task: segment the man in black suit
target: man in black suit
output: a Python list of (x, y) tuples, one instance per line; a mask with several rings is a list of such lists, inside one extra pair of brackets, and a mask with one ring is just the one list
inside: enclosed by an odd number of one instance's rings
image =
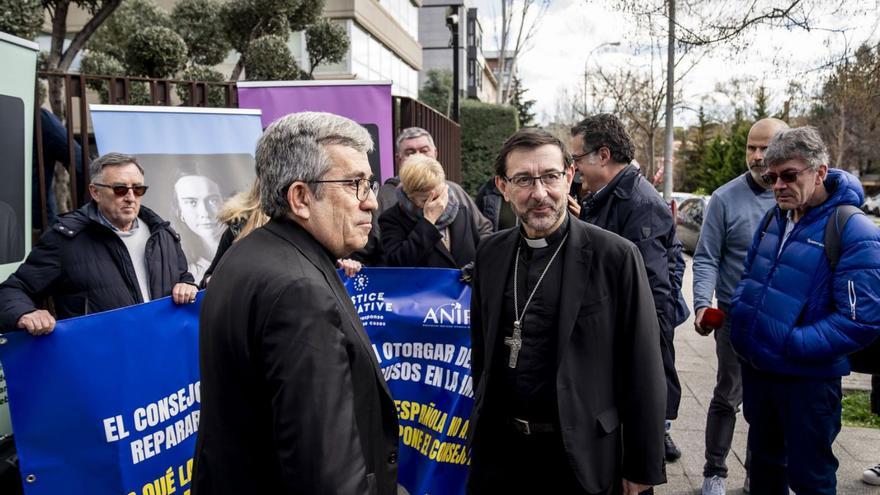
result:
[(506, 141), (496, 161), (496, 184), (519, 218), (521, 227), (505, 230), (483, 241), (477, 253), (472, 300), (472, 373), (477, 388), (472, 416), (471, 463), (468, 486), (470, 493), (552, 493), (557, 494), (638, 493), (664, 482), (663, 445), (665, 390), (659, 344), (659, 328), (644, 265), (636, 246), (618, 236), (585, 223), (567, 213), (567, 195), (573, 176), (572, 162), (562, 142), (545, 131), (523, 128)]
[(201, 414), (195, 460), (193, 494), (395, 494), (397, 489), (398, 424), (395, 407), (357, 313), (335, 270), (335, 261), (364, 246), (371, 228), (371, 212), (376, 209), (376, 186), (366, 154), (373, 146), (368, 132), (351, 120), (330, 114), (309, 112), (285, 116), (268, 127), (257, 145), (256, 162), (263, 210), (272, 220), (232, 246), (227, 252), (214, 273), (202, 307), (200, 326)]

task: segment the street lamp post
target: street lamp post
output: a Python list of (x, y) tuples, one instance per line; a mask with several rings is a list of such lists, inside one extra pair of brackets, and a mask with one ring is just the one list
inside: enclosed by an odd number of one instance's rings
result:
[(459, 100), (460, 96), (460, 53), (459, 26), (460, 22), (459, 5), (451, 5), (447, 7), (446, 16), (446, 24), (451, 33), (451, 42), (453, 50), (453, 97), (451, 113), (453, 122), (460, 123), (460, 104)]
[(607, 46), (620, 46), (622, 42), (618, 41), (611, 42), (604, 42), (598, 45), (591, 50), (585, 60), (584, 65), (584, 116), (586, 116), (587, 110), (587, 103), (588, 73), (588, 65), (591, 58), (596, 51)]

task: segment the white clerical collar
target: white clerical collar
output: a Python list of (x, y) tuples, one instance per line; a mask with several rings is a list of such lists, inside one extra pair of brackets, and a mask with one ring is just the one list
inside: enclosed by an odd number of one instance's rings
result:
[(540, 249), (548, 247), (551, 243), (555, 244), (567, 234), (569, 227), (570, 220), (567, 211), (566, 216), (562, 224), (555, 231), (544, 237), (534, 239), (527, 237), (521, 225), (520, 232), (521, 237), (526, 243), (527, 247), (534, 249)]
[(538, 249), (547, 247), (548, 245), (546, 238), (531, 239), (527, 237), (522, 236), (526, 243), (529, 248)]

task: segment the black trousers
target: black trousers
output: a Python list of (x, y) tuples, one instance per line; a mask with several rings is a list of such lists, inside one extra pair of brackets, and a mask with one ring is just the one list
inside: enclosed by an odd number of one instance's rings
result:
[[(558, 432), (527, 435), (514, 431), (510, 426), (492, 432), (491, 439), (485, 439), (484, 450), (477, 459), (472, 459), (472, 476), (477, 462), (479, 479), (470, 478), (468, 484), (468, 493), (474, 495), (490, 494), (533, 495), (547, 494), (562, 495), (589, 495), (577, 480), (564, 448), (561, 436)], [(622, 486), (609, 487), (607, 494), (619, 494), (622, 490)]]
[(661, 330), (661, 336), (660, 349), (667, 389), (666, 415), (664, 419), (673, 420), (677, 419), (681, 398), (681, 387), (675, 366), (674, 327), (667, 330)]

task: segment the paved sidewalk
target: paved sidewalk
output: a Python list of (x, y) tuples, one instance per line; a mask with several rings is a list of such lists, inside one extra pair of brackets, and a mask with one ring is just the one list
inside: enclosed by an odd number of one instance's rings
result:
[[(699, 493), (703, 481), (702, 472), (704, 461), (704, 434), (707, 410), (714, 386), (717, 367), (713, 338), (700, 336), (694, 332), (692, 319), (677, 329), (675, 343), (677, 358), (677, 367), (682, 387), (682, 399), (678, 420), (673, 423), (672, 436), (682, 451), (682, 458), (667, 465), (668, 484), (656, 488), (655, 492), (660, 495)], [(841, 463), (838, 472), (838, 494), (863, 494), (880, 495), (880, 487), (872, 487), (861, 482), (862, 470), (880, 461), (880, 430), (874, 429), (843, 427), (834, 445), (835, 454)], [(729, 493), (740, 494), (744, 475), (745, 448), (748, 425), (739, 414), (731, 453), (728, 458), (729, 476), (727, 485)], [(870, 380), (863, 375), (846, 380), (844, 388), (863, 388), (870, 385)], [(688, 257), (688, 269), (685, 275), (685, 297), (690, 305), (692, 298), (691, 261)]]

